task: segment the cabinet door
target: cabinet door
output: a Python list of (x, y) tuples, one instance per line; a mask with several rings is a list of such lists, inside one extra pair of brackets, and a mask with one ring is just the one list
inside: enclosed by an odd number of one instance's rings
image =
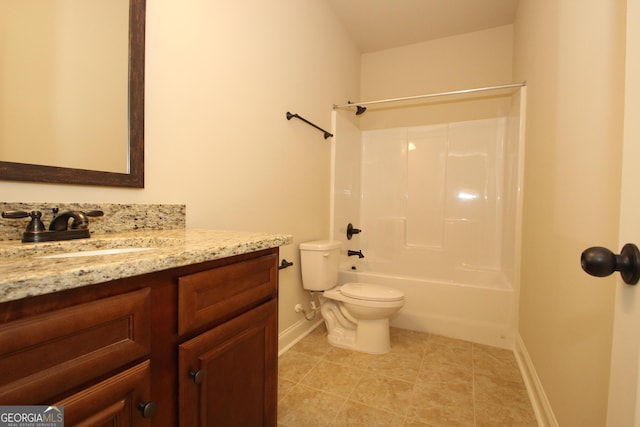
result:
[(184, 427), (205, 426), (276, 426), (277, 378), (277, 299), (274, 299), (192, 339), (179, 346), (179, 407), (180, 425)]
[(103, 426), (123, 427), (134, 426), (151, 426), (150, 418), (153, 414), (155, 402), (150, 402), (150, 370), (149, 361), (145, 361), (112, 377), (54, 404), (64, 406), (65, 426), (84, 426), (88, 427)]

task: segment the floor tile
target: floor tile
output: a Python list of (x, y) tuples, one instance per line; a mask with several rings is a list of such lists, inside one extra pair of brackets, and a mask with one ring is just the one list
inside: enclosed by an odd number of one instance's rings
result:
[(374, 355), (358, 352), (336, 347), (333, 347), (325, 356), (326, 359), (336, 363), (351, 366), (358, 366), (362, 368), (367, 367), (381, 355)]
[(334, 347), (327, 343), (326, 331), (322, 325), (279, 357), (278, 425), (282, 427), (333, 426), (476, 427), (533, 427), (537, 425), (529, 398), (512, 351), (431, 334), (395, 328), (391, 328), (391, 352), (381, 355), (372, 355)]
[(479, 403), (476, 407), (476, 427), (537, 427), (537, 422), (529, 404), (517, 404), (512, 402), (508, 405), (501, 403)]
[(296, 382), (280, 377), (278, 381), (278, 401), (279, 401), (285, 396), (295, 387), (296, 383)]
[(423, 359), (423, 353), (401, 352), (391, 352), (381, 355), (376, 355), (376, 357), (368, 361), (366, 365), (368, 369), (385, 376), (413, 383), (417, 379)]
[(407, 418), (404, 423), (403, 427), (436, 427), (432, 424), (429, 424), (421, 421), (409, 418)]
[[(522, 381), (516, 382), (503, 379), (504, 378), (479, 375), (475, 379), (476, 387), (476, 421), (478, 426), (536, 426), (537, 424), (526, 389)], [(506, 406), (504, 402), (510, 402)]]
[(362, 377), (354, 389), (349, 399), (369, 406), (389, 411), (404, 417), (409, 409), (413, 392), (413, 384), (409, 382), (404, 381), (367, 371)]
[(473, 357), (475, 373), (478, 375), (497, 377), (514, 382), (522, 383), (522, 378), (512, 351), (480, 345), (473, 344)]
[(408, 416), (435, 426), (449, 427), (466, 426), (474, 426), (474, 413), (473, 390), (472, 386), (458, 382), (451, 382), (447, 383), (435, 383), (417, 384), (412, 398), (412, 402)]
[(345, 399), (349, 397), (360, 379), (364, 371), (356, 367), (337, 364), (326, 360), (321, 360), (304, 378), (301, 383), (314, 388), (343, 397)]
[(321, 358), (317, 357), (302, 355), (304, 354), (289, 350), (278, 358), (278, 364), (279, 378), (285, 378), (297, 383), (308, 373), (309, 373), (314, 366), (320, 362)]
[(396, 414), (351, 401), (347, 401), (332, 424), (337, 427), (347, 426), (354, 427), (404, 427), (404, 417), (400, 417)]
[(317, 426), (330, 426), (344, 403), (344, 399), (315, 389), (299, 384), (294, 388), (279, 402), (278, 411), (278, 424), (283, 426), (292, 427), (297, 427), (304, 426), (308, 427)]
[(325, 328), (317, 328), (313, 331), (302, 340), (295, 344), (291, 349), (295, 351), (317, 357), (322, 357), (333, 348), (328, 342)]

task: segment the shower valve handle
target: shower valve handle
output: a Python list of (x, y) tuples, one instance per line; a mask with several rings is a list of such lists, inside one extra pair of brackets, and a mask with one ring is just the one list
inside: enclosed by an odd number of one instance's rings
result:
[(638, 248), (635, 244), (625, 244), (618, 256), (608, 249), (603, 247), (592, 247), (585, 250), (581, 256), (581, 265), (583, 270), (589, 274), (598, 277), (603, 277), (608, 276), (614, 272), (619, 271), (625, 283), (632, 285), (637, 284), (640, 279), (640, 252)]
[(362, 230), (353, 227), (353, 226), (350, 222), (347, 227), (347, 236), (348, 240), (351, 240), (354, 234), (359, 234)]

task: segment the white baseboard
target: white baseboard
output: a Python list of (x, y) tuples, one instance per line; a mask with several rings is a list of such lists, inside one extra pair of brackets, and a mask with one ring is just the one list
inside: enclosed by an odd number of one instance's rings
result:
[(278, 356), (281, 355), (311, 332), (323, 322), (322, 316), (318, 316), (318, 319), (308, 321), (303, 318), (279, 334), (278, 339)]
[(539, 427), (558, 427), (558, 423), (556, 419), (541, 382), (536, 372), (535, 368), (524, 343), (520, 335), (518, 333), (516, 343), (515, 356), (524, 380), (533, 408)]

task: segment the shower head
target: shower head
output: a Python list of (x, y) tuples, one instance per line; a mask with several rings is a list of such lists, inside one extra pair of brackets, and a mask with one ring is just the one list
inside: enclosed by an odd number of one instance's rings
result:
[(358, 104), (357, 108), (356, 115), (360, 115), (364, 113), (365, 112), (367, 108), (362, 106), (359, 106)]

